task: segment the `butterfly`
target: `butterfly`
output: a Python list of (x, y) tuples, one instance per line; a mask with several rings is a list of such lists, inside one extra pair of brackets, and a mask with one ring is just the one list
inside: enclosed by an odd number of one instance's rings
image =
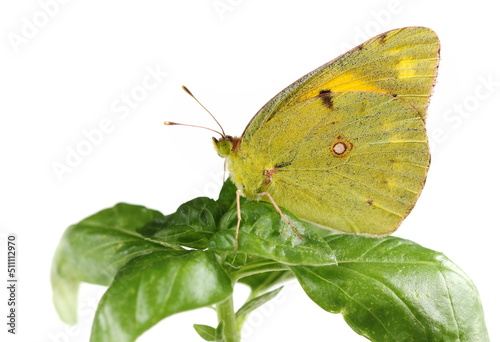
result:
[(236, 184), (239, 193), (251, 200), (264, 200), (272, 202), (283, 217), (279, 207), (284, 208), (301, 218), (321, 226), (348, 233), (370, 236), (385, 236), (395, 231), (414, 206), (423, 188), (430, 163), (430, 155), (425, 126), (426, 113), (431, 93), (436, 79), (440, 47), (437, 35), (430, 29), (422, 27), (407, 27), (389, 31), (371, 39), (302, 77), (279, 93), (258, 111), (239, 138), (221, 133), (221, 139), (213, 138), (214, 145), (219, 155), (227, 160), (227, 166), (231, 180)]

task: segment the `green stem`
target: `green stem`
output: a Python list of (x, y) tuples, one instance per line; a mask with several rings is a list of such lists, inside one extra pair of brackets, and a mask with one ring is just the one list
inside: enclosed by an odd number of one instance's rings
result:
[(239, 342), (240, 340), (239, 332), (236, 326), (236, 322), (232, 295), (226, 300), (218, 304), (216, 308), (219, 324), (223, 321), (223, 335), (225, 342)]

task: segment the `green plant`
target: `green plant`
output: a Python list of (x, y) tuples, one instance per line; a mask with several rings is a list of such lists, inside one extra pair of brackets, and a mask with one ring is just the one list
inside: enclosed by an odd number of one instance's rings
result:
[[(110, 286), (101, 300), (94, 318), (91, 341), (132, 341), (163, 318), (179, 312), (207, 306), (215, 306), (219, 323), (217, 327), (198, 325), (193, 326), (201, 337), (208, 341), (239, 341), (239, 333), (249, 313), (275, 296), (280, 290), (276, 285), (295, 276), (309, 297), (324, 310), (333, 313), (342, 312), (347, 323), (358, 333), (374, 341), (488, 341), (479, 294), (471, 280), (455, 265), (442, 254), (425, 248), (413, 242), (396, 237), (372, 238), (342, 234), (331, 234), (297, 218), (291, 213), (284, 211), (304, 239), (298, 238), (269, 203), (241, 200), (242, 222), (237, 253), (233, 253), (235, 228), (237, 220), (234, 200), (235, 187), (229, 180), (224, 186), (218, 200), (200, 197), (181, 205), (175, 213), (165, 216), (158, 211), (139, 206), (121, 203), (99, 212), (68, 228), (64, 234), (54, 257), (52, 279), (55, 305), (61, 318), (70, 325), (76, 323), (76, 306), (79, 283), (85, 282)], [(238, 281), (251, 287), (251, 294), (246, 303), (235, 312), (232, 300), (233, 287)]]

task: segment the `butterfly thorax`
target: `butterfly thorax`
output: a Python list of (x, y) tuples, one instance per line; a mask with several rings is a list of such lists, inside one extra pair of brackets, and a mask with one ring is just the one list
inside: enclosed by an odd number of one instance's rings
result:
[(242, 193), (246, 197), (253, 200), (260, 200), (262, 192), (267, 191), (266, 176), (262, 171), (266, 168), (262, 164), (262, 158), (255, 158), (255, 153), (247, 153), (240, 149), (241, 137), (224, 136), (219, 139), (214, 138), (213, 141), (216, 151), (221, 157), (226, 159), (226, 165), (232, 181)]

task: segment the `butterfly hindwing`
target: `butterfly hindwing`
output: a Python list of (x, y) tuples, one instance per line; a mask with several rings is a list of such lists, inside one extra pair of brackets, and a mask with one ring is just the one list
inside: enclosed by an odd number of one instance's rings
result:
[(269, 184), (266, 189), (280, 205), (305, 219), (329, 227), (348, 232), (369, 235), (385, 235), (393, 231), (410, 211), (419, 195), (425, 179), (429, 162), (428, 145), (422, 118), (414, 108), (388, 95), (370, 92), (343, 92), (330, 94), (330, 106), (319, 96), (299, 103), (269, 120), (254, 136), (251, 143), (245, 149), (250, 160), (256, 168), (269, 171)]

